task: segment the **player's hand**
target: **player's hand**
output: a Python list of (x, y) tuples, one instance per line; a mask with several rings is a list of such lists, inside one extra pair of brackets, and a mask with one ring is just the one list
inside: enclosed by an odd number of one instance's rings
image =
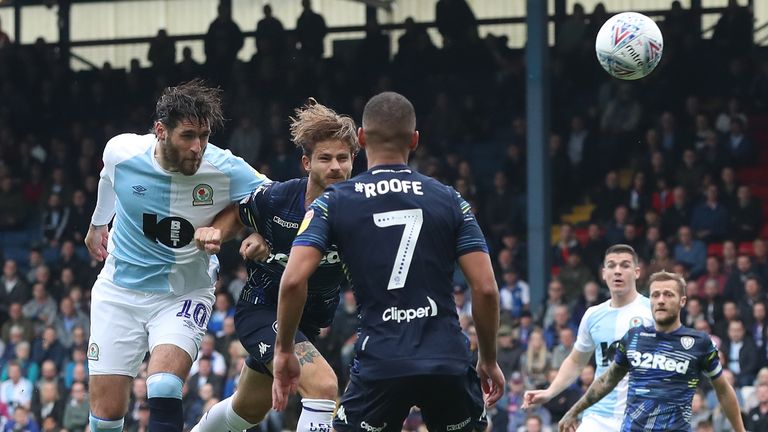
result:
[(202, 251), (203, 250), (210, 255), (216, 254), (220, 251), (222, 234), (220, 229), (209, 227), (200, 227), (195, 231), (194, 238), (195, 244), (198, 249)]
[(524, 393), (523, 403), (522, 408), (526, 410), (535, 406), (544, 404), (548, 402), (551, 398), (547, 390), (531, 390)]
[(298, 389), (298, 384), (301, 370), (298, 358), (293, 352), (287, 353), (275, 351), (273, 362), (272, 408), (277, 411), (281, 411), (285, 409), (288, 402), (289, 396), (296, 393)]
[(107, 249), (109, 234), (108, 225), (97, 226), (91, 225), (90, 226), (85, 238), (85, 244), (92, 259), (101, 262), (105, 260), (108, 254)]
[(244, 260), (262, 261), (268, 258), (271, 252), (269, 246), (263, 237), (257, 233), (253, 233), (244, 239), (241, 244), (239, 251), (240, 254)]
[(560, 421), (558, 425), (559, 429), (559, 432), (575, 432), (579, 426), (579, 422), (577, 416), (572, 414), (569, 410), (565, 415)]
[(505, 386), (505, 378), (497, 362), (489, 364), (482, 362), (478, 362), (477, 370), (484, 396), (485, 403), (488, 408), (493, 407), (503, 394)]

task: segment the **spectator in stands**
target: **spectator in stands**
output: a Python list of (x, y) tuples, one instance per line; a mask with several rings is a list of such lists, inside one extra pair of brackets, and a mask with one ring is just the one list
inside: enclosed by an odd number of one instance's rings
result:
[(715, 280), (710, 279), (703, 283), (703, 295), (701, 296), (702, 306), (705, 316), (707, 322), (712, 325), (722, 319), (723, 296), (722, 294), (724, 291), (722, 287), (718, 285)]
[(70, 397), (65, 407), (62, 425), (72, 432), (83, 432), (89, 421), (89, 403), (86, 388), (83, 383), (75, 383), (72, 388), (70, 393)]
[(212, 369), (212, 358), (204, 356), (198, 359), (198, 369), (196, 373), (191, 375), (189, 381), (189, 391), (197, 394), (205, 384), (211, 384), (213, 388), (214, 393), (218, 398), (222, 394), (223, 386), (223, 374), (216, 374)]
[[(74, 274), (76, 283), (79, 284), (87, 281), (91, 278), (86, 274), (90, 271), (89, 267), (76, 253), (75, 243), (71, 240), (64, 240), (61, 244), (57, 261), (54, 271), (55, 274), (59, 274), (66, 268), (71, 269)], [(64, 295), (68, 294), (68, 291), (58, 290), (59, 295)]]
[(718, 295), (724, 295), (727, 277), (721, 270), (720, 260), (715, 256), (707, 256), (706, 265), (706, 272), (696, 280), (700, 289), (698, 295), (703, 297), (705, 294), (706, 285), (711, 281), (716, 287)]
[(155, 37), (150, 43), (148, 54), (147, 58), (155, 69), (160, 73), (166, 75), (172, 72), (176, 59), (176, 51), (175, 42), (170, 39), (165, 29), (160, 29)]
[(244, 43), (244, 36), (238, 25), (232, 19), (232, 13), (231, 0), (220, 0), (218, 7), (218, 14), (216, 19), (211, 23), (205, 36), (204, 42), (206, 58), (206, 62), (209, 72), (216, 81), (221, 82), (226, 82), (229, 77), (229, 74), (238, 54)]
[(718, 198), (718, 188), (714, 185), (709, 185), (706, 190), (705, 201), (698, 205), (693, 212), (691, 224), (691, 228), (695, 233), (696, 238), (708, 243), (722, 240), (727, 232), (729, 221), (729, 214), (726, 206), (721, 203)]
[(742, 318), (745, 324), (745, 327), (749, 328), (753, 324), (752, 317), (752, 310), (754, 305), (768, 300), (762, 287), (759, 279), (755, 276), (747, 277), (744, 287), (745, 295), (739, 299), (739, 308), (745, 314)]
[[(619, 184), (617, 171), (611, 170), (605, 174), (604, 184), (596, 191), (591, 200), (596, 203), (596, 205), (591, 216), (592, 220), (599, 223), (607, 222), (614, 214), (617, 207), (624, 202), (625, 193), (621, 188)], [(603, 250), (600, 257), (602, 261)]]
[(582, 260), (589, 270), (594, 278), (599, 276), (598, 272), (602, 265), (602, 261), (606, 250), (608, 246), (604, 240), (599, 225), (595, 223), (590, 223), (587, 228), (587, 241), (582, 250)]
[(625, 227), (629, 222), (629, 212), (626, 206), (622, 204), (616, 207), (614, 211), (614, 218), (607, 224), (605, 232), (605, 240), (610, 245), (621, 243), (624, 241), (624, 231)]
[(571, 320), (570, 309), (568, 305), (560, 305), (555, 307), (554, 320), (552, 324), (544, 330), (544, 337), (547, 349), (551, 351), (556, 346), (560, 344), (560, 331), (566, 328), (570, 328), (575, 334), (578, 329)]
[(26, 280), (28, 284), (33, 284), (35, 281), (35, 276), (39, 267), (45, 266), (42, 253), (40, 249), (34, 247), (29, 250), (28, 257), (28, 271), (24, 275)]
[(498, 408), (497, 413), (492, 419), (494, 431), (517, 431), (519, 427), (523, 426), (526, 415), (526, 411), (522, 409), (523, 401), (523, 395), (525, 391), (525, 386), (523, 377), (520, 372), (516, 371), (511, 373), (507, 382), (508, 386), (507, 390), (504, 395), (497, 404)]
[(72, 348), (74, 330), (78, 328), (82, 330), (90, 329), (90, 325), (89, 318), (82, 312), (77, 310), (69, 297), (65, 297), (60, 301), (59, 314), (51, 324), (56, 328), (59, 340), (65, 348)]
[[(226, 372), (226, 363), (222, 354), (215, 350), (215, 336), (207, 333), (202, 339), (198, 355), (198, 360), (204, 357), (208, 358), (210, 360), (213, 373), (219, 376), (223, 376)], [(194, 362), (190, 370), (190, 376), (197, 373), (197, 362)]]
[(560, 280), (555, 278), (549, 282), (547, 293), (548, 294), (542, 309), (540, 319), (537, 320), (543, 328), (548, 328), (554, 321), (555, 310), (558, 305), (567, 305), (564, 288)]
[(749, 333), (751, 334), (760, 354), (762, 358), (760, 362), (761, 365), (765, 365), (766, 355), (766, 341), (768, 337), (768, 326), (766, 326), (768, 318), (767, 309), (765, 300), (752, 304), (752, 306)]
[(699, 162), (696, 153), (690, 148), (684, 150), (682, 154), (682, 164), (679, 165), (676, 170), (676, 179), (679, 186), (685, 189), (687, 196), (696, 197), (697, 193), (706, 172), (704, 168)]
[(227, 292), (220, 292), (216, 294), (214, 306), (208, 323), (208, 332), (215, 335), (222, 331), (225, 318), (234, 316), (235, 310), (234, 306), (232, 305), (232, 301)]
[(5, 431), (10, 432), (14, 432), (18, 431), (25, 432), (39, 432), (40, 430), (38, 425), (33, 416), (30, 416), (29, 407), (25, 406), (20, 406), (15, 409), (13, 413), (13, 417), (5, 426)]
[(503, 283), (500, 288), (500, 304), (502, 313), (507, 313), (514, 323), (518, 320), (524, 310), (529, 310), (530, 298), (529, 285), (524, 281), (520, 279), (517, 271), (513, 268), (504, 272), (503, 277)]
[(5, 319), (5, 315), (9, 313), (9, 306), (15, 303), (25, 303), (30, 297), (29, 287), (26, 282), (18, 272), (17, 262), (12, 259), (6, 259), (4, 263), (3, 273), (0, 277), (0, 319)]
[(46, 206), (43, 211), (43, 235), (47, 245), (52, 248), (57, 248), (60, 242), (64, 237), (66, 228), (69, 222), (69, 214), (70, 210), (68, 206), (64, 206), (58, 194), (51, 194), (48, 197)]
[(31, 341), (34, 336), (34, 328), (32, 322), (23, 315), (21, 303), (14, 302), (10, 304), (8, 315), (9, 313), (9, 317), (2, 326), (2, 340), (9, 343), (11, 329), (15, 326), (20, 327), (23, 333), (22, 340)]
[(500, 236), (508, 226), (515, 226), (519, 224), (517, 213), (520, 209), (515, 205), (516, 199), (515, 195), (509, 186), (507, 178), (503, 171), (498, 171), (494, 176), (493, 189), (490, 194), (486, 198), (486, 205), (484, 211), (485, 223), (487, 224), (490, 234), (494, 236)]
[(560, 225), (558, 242), (552, 247), (552, 263), (554, 266), (561, 267), (565, 266), (571, 253), (578, 251), (581, 248), (575, 236), (573, 225), (569, 223), (564, 223)]
[(499, 328), (497, 342), (497, 359), (502, 372), (508, 375), (514, 371), (519, 370), (519, 361), (520, 355), (524, 352), (515, 342), (512, 328), (506, 324), (502, 324)]
[(56, 328), (51, 325), (47, 325), (40, 336), (33, 342), (32, 355), (33, 362), (41, 363), (47, 360), (51, 360), (55, 363), (57, 370), (61, 370), (67, 357), (67, 350), (58, 339)]
[(529, 338), (532, 332), (537, 328), (534, 323), (532, 317), (531, 312), (527, 311), (523, 311), (521, 315), (519, 325), (513, 329), (513, 336), (517, 344), (521, 346), (523, 349), (527, 349)]
[(734, 373), (738, 387), (751, 385), (754, 380), (759, 367), (759, 359), (756, 346), (751, 336), (746, 333), (743, 321), (740, 319), (735, 319), (729, 322), (728, 329), (727, 339), (723, 340), (722, 351), (725, 355), (727, 362), (726, 364), (729, 370)]
[[(14, 351), (15, 355), (13, 359), (20, 368), (23, 376), (33, 383), (36, 382), (40, 372), (39, 364), (31, 360), (31, 348), (29, 342), (25, 341), (22, 341), (14, 345)], [(2, 372), (0, 376), (0, 380), (4, 380), (8, 379), (9, 373), (8, 371), (10, 363), (6, 363), (3, 367)]]
[(452, 46), (465, 44), (472, 36), (477, 34), (477, 25), (475, 16), (466, 0), (438, 0), (435, 7), (435, 21), (438, 30), (442, 36), (444, 45)]
[(738, 167), (739, 166), (751, 165), (753, 161), (755, 150), (754, 143), (750, 137), (745, 134), (745, 123), (738, 117), (732, 117), (730, 124), (730, 131), (725, 137), (724, 146), (728, 154), (731, 164)]
[(0, 401), (6, 405), (10, 414), (18, 407), (22, 407), (29, 409), (31, 405), (31, 399), (33, 391), (33, 384), (26, 378), (22, 374), (21, 366), (15, 361), (8, 362), (8, 379), (4, 380), (0, 385)]
[[(149, 432), (149, 426), (150, 412), (148, 403), (144, 403), (139, 406), (138, 410), (137, 421), (132, 424), (132, 425), (125, 430), (128, 432)], [(194, 425), (194, 422), (190, 423), (187, 423), (187, 425)]]
[[(262, 150), (262, 131), (259, 127), (256, 119), (254, 115), (250, 113), (240, 118), (230, 137), (228, 144), (228, 148), (236, 155), (242, 158), (251, 165), (255, 167)], [(265, 5), (266, 9), (270, 5)]]
[(757, 276), (754, 266), (749, 256), (745, 254), (740, 254), (737, 259), (736, 268), (730, 274), (726, 283), (725, 292), (725, 297), (729, 299), (740, 299), (744, 296), (746, 282), (751, 277)]
[(44, 327), (53, 323), (56, 317), (57, 308), (56, 303), (48, 292), (43, 282), (37, 282), (33, 285), (32, 292), (32, 299), (27, 302), (23, 307), (23, 315), (33, 323), (36, 335), (41, 333)]
[(582, 262), (580, 250), (576, 249), (569, 254), (566, 265), (559, 270), (558, 278), (561, 282), (565, 291), (565, 300), (570, 304), (576, 301), (581, 293), (585, 284), (594, 279), (590, 271)]
[(663, 236), (667, 239), (672, 238), (678, 231), (681, 226), (690, 224), (692, 213), (690, 205), (688, 201), (688, 194), (683, 187), (674, 187), (672, 194), (673, 196), (673, 204), (663, 214), (661, 223)]
[(93, 207), (88, 203), (85, 193), (82, 189), (76, 189), (72, 195), (72, 203), (70, 207), (70, 212), (69, 223), (65, 230), (76, 244), (81, 245), (84, 241), (90, 222), (90, 217), (93, 211)]
[(317, 61), (323, 57), (324, 49), (324, 39), (327, 33), (327, 27), (324, 19), (320, 14), (313, 11), (311, 7), (311, 0), (301, 0), (303, 10), (297, 21), (296, 28), (296, 32), (298, 40), (301, 45), (301, 53), (309, 60)]
[(756, 238), (763, 224), (763, 212), (762, 203), (758, 200), (752, 197), (750, 186), (742, 185), (737, 188), (737, 198), (735, 203), (730, 210), (730, 233), (734, 240), (739, 242), (750, 241)]
[(620, 151), (620, 142), (626, 142), (636, 132), (642, 118), (643, 108), (633, 93), (633, 87), (627, 84), (619, 84), (614, 98), (608, 101), (600, 119), (600, 128), (602, 133), (600, 153), (603, 159), (600, 167), (614, 167), (617, 161), (623, 162), (624, 152)]
[(688, 297), (688, 300), (685, 306), (683, 322), (684, 326), (693, 327), (695, 322), (701, 319), (705, 319), (705, 316), (703, 312), (701, 301), (699, 297), (693, 296), (695, 297)]
[(738, 0), (728, 0), (728, 6), (716, 23), (712, 39), (716, 47), (720, 49), (722, 53), (734, 56), (747, 53), (751, 49), (753, 40), (753, 19), (750, 10), (746, 7), (740, 6)]
[(546, 372), (550, 367), (551, 361), (551, 357), (546, 345), (543, 333), (538, 327), (530, 335), (526, 351), (520, 358), (520, 368), (524, 378), (527, 388), (539, 388), (547, 384)]
[(280, 57), (285, 51), (285, 30), (280, 20), (274, 17), (271, 5), (267, 3), (262, 7), (264, 17), (257, 23), (255, 36), (258, 55), (266, 57)]
[(574, 324), (579, 325), (584, 314), (588, 308), (599, 304), (608, 299), (600, 293), (600, 287), (596, 281), (589, 281), (583, 287), (583, 292), (576, 301), (573, 307), (572, 320)]
[(24, 201), (22, 193), (20, 189), (14, 185), (13, 181), (9, 176), (4, 177), (0, 176), (0, 232), (4, 231), (17, 230), (21, 229), (26, 222), (27, 210), (27, 206), (24, 205)]
[(551, 364), (551, 368), (556, 370), (559, 369), (565, 359), (570, 353), (575, 342), (576, 334), (572, 327), (568, 326), (560, 329), (559, 333), (558, 344), (552, 349)]
[(696, 278), (704, 272), (706, 263), (706, 245), (701, 241), (693, 238), (691, 230), (688, 226), (682, 226), (678, 231), (678, 242), (674, 249), (674, 260), (685, 265), (688, 269), (692, 278)]
[(768, 430), (768, 384), (762, 383), (757, 386), (756, 392), (758, 404), (756, 407), (749, 411), (748, 416), (748, 421), (745, 426), (752, 431), (757, 431)]
[(63, 418), (65, 400), (61, 398), (58, 386), (54, 383), (50, 382), (46, 382), (41, 386), (37, 397), (33, 399), (31, 410), (38, 422), (42, 425), (46, 418), (53, 417), (58, 424)]
[[(138, 422), (140, 418), (140, 412), (143, 407), (148, 407), (147, 402), (147, 395), (146, 378), (141, 375), (134, 379), (131, 389), (131, 395), (128, 409), (125, 421), (127, 427), (132, 426)], [(185, 383), (184, 388), (187, 388), (187, 383)]]

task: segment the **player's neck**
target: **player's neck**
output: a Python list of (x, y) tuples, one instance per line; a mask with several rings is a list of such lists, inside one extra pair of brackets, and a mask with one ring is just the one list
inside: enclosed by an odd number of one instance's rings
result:
[(390, 151), (380, 149), (372, 151), (369, 146), (366, 150), (366, 156), (368, 160), (368, 169), (381, 165), (408, 165), (408, 152)]
[(304, 201), (305, 210), (309, 208), (313, 201), (324, 191), (324, 187), (315, 183), (310, 179), (307, 182), (305, 197), (305, 203)]
[(637, 297), (639, 295), (636, 289), (633, 289), (625, 295), (611, 294), (611, 301), (610, 305), (614, 308), (620, 308), (629, 304), (633, 302)]
[(665, 326), (661, 325), (657, 322), (655, 324), (655, 328), (657, 332), (662, 333), (670, 333), (675, 331), (681, 327), (683, 327), (678, 315), (678, 319), (674, 322), (670, 324)]

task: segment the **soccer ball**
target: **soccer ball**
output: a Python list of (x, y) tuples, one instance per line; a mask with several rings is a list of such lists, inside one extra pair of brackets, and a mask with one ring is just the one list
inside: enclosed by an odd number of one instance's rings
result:
[(624, 80), (637, 80), (650, 74), (660, 61), (663, 49), (663, 39), (660, 29), (653, 20), (644, 15), (634, 12), (625, 12), (616, 15), (607, 20), (598, 32), (595, 44), (597, 57), (602, 67), (612, 76)]

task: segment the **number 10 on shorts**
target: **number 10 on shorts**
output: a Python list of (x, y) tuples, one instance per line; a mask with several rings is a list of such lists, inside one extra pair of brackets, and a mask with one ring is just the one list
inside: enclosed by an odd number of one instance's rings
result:
[(197, 325), (202, 328), (205, 328), (207, 322), (208, 314), (206, 306), (202, 303), (198, 303), (196, 304), (192, 313), (189, 312), (192, 308), (192, 300), (184, 300), (182, 306), (181, 310), (176, 314), (177, 317), (188, 318), (192, 318)]

